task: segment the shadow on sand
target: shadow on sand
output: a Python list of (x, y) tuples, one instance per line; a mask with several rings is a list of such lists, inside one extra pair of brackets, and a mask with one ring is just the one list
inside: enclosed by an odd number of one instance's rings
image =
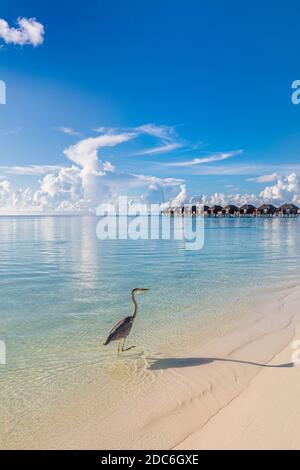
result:
[(151, 363), (148, 369), (155, 370), (164, 370), (172, 368), (180, 368), (196, 366), (200, 366), (211, 363), (216, 362), (224, 362), (241, 364), (267, 368), (290, 368), (294, 367), (294, 363), (290, 363), (274, 365), (264, 364), (248, 361), (239, 360), (222, 358), (198, 357), (184, 357), (180, 358), (173, 357), (175, 358), (148, 358)]

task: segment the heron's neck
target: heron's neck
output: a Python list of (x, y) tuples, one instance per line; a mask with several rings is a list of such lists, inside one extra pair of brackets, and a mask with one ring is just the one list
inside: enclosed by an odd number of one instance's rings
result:
[(138, 311), (138, 306), (137, 302), (135, 298), (135, 294), (133, 292), (132, 297), (132, 301), (134, 305), (133, 320), (136, 316)]

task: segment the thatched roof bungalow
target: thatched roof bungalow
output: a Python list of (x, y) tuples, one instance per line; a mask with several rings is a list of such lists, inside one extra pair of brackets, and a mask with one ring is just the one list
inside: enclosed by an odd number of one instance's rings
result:
[(239, 208), (232, 204), (223, 207), (219, 205), (214, 205), (210, 207), (206, 205), (194, 204), (188, 204), (186, 205), (176, 205), (167, 207), (161, 211), (161, 215), (178, 216), (216, 216), (259, 216), (257, 217), (267, 216), (271, 217), (276, 215), (283, 217), (295, 216), (300, 215), (300, 209), (294, 204), (284, 204), (277, 209), (273, 204), (264, 204), (257, 208), (250, 204), (245, 204)]
[(222, 210), (223, 210), (222, 206), (216, 205), (214, 205), (208, 209), (207, 212), (208, 215), (212, 215), (216, 216), (220, 214), (222, 214)]
[(210, 206), (204, 205), (203, 205), (201, 209), (201, 215), (209, 215), (208, 212), (210, 208), (208, 207)]
[(222, 213), (225, 215), (237, 215), (239, 211), (238, 207), (234, 205), (230, 204), (223, 208)]
[(239, 211), (241, 215), (255, 215), (256, 213), (256, 207), (250, 204), (246, 204), (241, 207), (240, 207)]
[(292, 204), (284, 204), (280, 206), (277, 211), (278, 215), (283, 216), (296, 216), (298, 213), (299, 208), (296, 205)]
[(258, 208), (257, 211), (257, 215), (260, 216), (272, 216), (276, 214), (277, 210), (277, 209), (274, 205), (270, 204), (264, 204)]

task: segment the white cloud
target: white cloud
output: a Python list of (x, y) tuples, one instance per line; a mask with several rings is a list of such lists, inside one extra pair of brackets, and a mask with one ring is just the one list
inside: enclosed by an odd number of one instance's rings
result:
[(39, 190), (34, 193), (33, 198), (33, 205), (42, 210), (71, 211), (83, 210), (88, 207), (84, 198), (80, 169), (74, 167), (69, 168), (63, 168), (56, 174), (51, 173), (46, 175), (41, 182)]
[(103, 147), (113, 147), (129, 140), (135, 137), (135, 132), (126, 132), (119, 134), (106, 134), (96, 137), (84, 139), (66, 149), (64, 153), (71, 161), (80, 166), (83, 189), (85, 198), (95, 203), (99, 203), (103, 197), (103, 188), (99, 180), (99, 176), (104, 176), (108, 172), (112, 172), (115, 168), (108, 162), (103, 162), (98, 159), (98, 150)]
[(6, 208), (13, 209), (17, 208), (20, 211), (28, 207), (33, 208), (32, 203), (32, 190), (29, 188), (24, 189), (26, 190), (20, 189), (14, 191), (11, 186), (10, 182), (7, 180), (2, 180), (0, 183), (0, 209)]
[(276, 173), (273, 173), (269, 175), (263, 175), (256, 177), (247, 179), (249, 180), (247, 181), (251, 181), (259, 183), (266, 183), (275, 181), (280, 176)]
[[(166, 146), (173, 135), (172, 128), (148, 125), (120, 131), (104, 129), (100, 135), (83, 139), (65, 149), (64, 154), (73, 166), (46, 165), (6, 166), (0, 167), (1, 174), (24, 175), (43, 175), (38, 188), (35, 192), (29, 188), (14, 190), (7, 178), (0, 180), (0, 210), (25, 211), (61, 211), (65, 212), (76, 211), (94, 211), (100, 202), (115, 202), (120, 195), (125, 195), (134, 200), (146, 203), (164, 203), (164, 207), (171, 204), (178, 206), (188, 201), (188, 189), (183, 178), (161, 178), (151, 175), (128, 173), (118, 173), (110, 161), (102, 161), (100, 154), (102, 147), (113, 147), (137, 138), (142, 132), (160, 139), (164, 136)], [(221, 192), (208, 195), (203, 195), (192, 199), (210, 205), (217, 204), (224, 205), (231, 203), (238, 205), (249, 203), (258, 205), (264, 202), (273, 201), (277, 203), (286, 202), (293, 202), (300, 205), (300, 189), (296, 172), (289, 172), (287, 177), (279, 177), (275, 185), (266, 187), (260, 194), (241, 194), (233, 187), (227, 188), (231, 194)], [(218, 169), (210, 167), (208, 163), (220, 160), (227, 160), (243, 151), (233, 151), (214, 154), (198, 159), (197, 163), (204, 163), (198, 169), (193, 166), (193, 173), (204, 174), (214, 174)], [(267, 169), (262, 165), (244, 165), (229, 167), (223, 165), (221, 174), (242, 174), (247, 173), (258, 174), (258, 170)], [(267, 172), (255, 179), (261, 182), (269, 182), (277, 177), (277, 173)]]
[(171, 204), (172, 204), (173, 207), (179, 207), (185, 203), (187, 202), (187, 188), (185, 184), (182, 184), (180, 187), (180, 191), (177, 195), (173, 200)]
[(154, 185), (158, 185), (164, 187), (177, 187), (184, 182), (183, 181), (182, 179), (172, 178), (161, 178), (153, 176), (149, 176), (141, 174), (132, 174), (132, 175), (136, 180), (137, 183), (140, 182), (149, 184)]
[(171, 206), (175, 208), (184, 203), (184, 202), (204, 204), (210, 206), (217, 204), (218, 205), (225, 206), (229, 204), (233, 204), (239, 207), (245, 204), (251, 204), (257, 207), (265, 203), (272, 203), (278, 206), (286, 202), (288, 203), (292, 202), (300, 207), (300, 184), (297, 176), (294, 172), (284, 177), (279, 177), (277, 183), (272, 186), (268, 186), (258, 194), (250, 193), (244, 193), (242, 194), (238, 192), (226, 194), (222, 192), (216, 192), (208, 195), (204, 194), (188, 198), (186, 185), (181, 185), (179, 193), (175, 199), (171, 199), (166, 203), (162, 204), (163, 209)]
[(44, 176), (37, 191), (33, 191), (29, 188), (14, 190), (7, 179), (0, 181), (0, 210), (23, 211), (59, 211), (63, 212), (94, 211), (100, 202), (116, 202), (120, 195), (132, 196), (132, 200), (148, 203), (160, 203), (163, 208), (171, 206), (177, 207), (187, 202), (193, 203), (197, 202), (209, 205), (218, 204), (224, 206), (228, 204), (233, 204), (240, 206), (247, 203), (258, 206), (266, 202), (271, 202), (277, 206), (288, 201), (300, 206), (300, 189), (297, 176), (292, 174), (279, 179), (275, 185), (266, 187), (260, 194), (246, 193), (236, 193), (226, 194), (222, 192), (217, 192), (209, 195), (205, 194), (196, 197), (188, 198), (187, 186), (182, 179), (170, 178), (161, 178), (140, 174), (121, 174), (110, 172), (103, 172), (88, 182), (91, 186), (86, 188), (87, 181), (84, 181), (81, 168), (75, 166), (67, 168), (61, 168), (55, 173), (50, 173)]
[(224, 152), (218, 153), (204, 157), (199, 158), (195, 158), (191, 160), (179, 162), (173, 162), (164, 164), (164, 166), (183, 167), (187, 167), (200, 164), (211, 163), (213, 162), (225, 160), (241, 154), (243, 153), (243, 150), (236, 150), (238, 151)]
[(146, 124), (136, 128), (136, 131), (143, 134), (147, 134), (154, 137), (166, 142), (174, 141), (177, 137), (177, 135), (174, 127), (172, 126), (168, 126), (164, 125), (158, 126), (154, 124)]
[(183, 143), (179, 142), (177, 134), (174, 127), (165, 125), (159, 126), (152, 124), (148, 124), (137, 127), (136, 130), (138, 133), (145, 134), (156, 138), (160, 140), (161, 145), (147, 149), (142, 150), (136, 153), (136, 155), (153, 155), (163, 153), (168, 153), (183, 147)]
[(179, 192), (176, 196), (165, 202), (161, 204), (161, 210), (165, 210), (171, 207), (173, 208), (177, 208), (182, 206), (183, 204), (187, 203), (188, 199), (187, 188), (186, 184), (181, 184), (179, 188)]
[(211, 206), (214, 205), (218, 205), (225, 206), (229, 204), (233, 204), (239, 207), (245, 204), (252, 204), (259, 207), (263, 202), (257, 195), (249, 193), (250, 194), (238, 194), (240, 193), (232, 194), (225, 194), (221, 192), (216, 192), (210, 195), (204, 195), (200, 198), (199, 202), (203, 204)]
[(53, 165), (29, 165), (27, 166), (0, 166), (0, 170), (9, 175), (42, 175), (51, 172), (55, 172), (59, 171), (62, 167), (61, 166)]
[(182, 147), (182, 144), (174, 142), (175, 143), (168, 143), (164, 145), (143, 150), (137, 153), (139, 155), (148, 155), (172, 152), (173, 151)]
[(81, 134), (80, 132), (76, 131), (73, 129), (69, 127), (65, 127), (61, 126), (57, 128), (57, 130), (65, 134), (73, 136), (80, 136)]
[(238, 206), (245, 204), (252, 204), (256, 206), (260, 206), (264, 203), (272, 203), (276, 205), (280, 205), (286, 202), (289, 203), (291, 202), (300, 206), (300, 186), (296, 173), (292, 173), (284, 177), (280, 177), (275, 185), (267, 187), (257, 195), (252, 193), (246, 193), (242, 194), (238, 193), (233, 194), (215, 193), (211, 195), (203, 195), (198, 197), (198, 202), (209, 205), (217, 204), (223, 206), (230, 204), (234, 204)]
[(80, 165), (84, 170), (96, 172), (99, 171), (98, 150), (103, 147), (113, 147), (120, 144), (128, 141), (134, 138), (137, 135), (133, 132), (125, 132), (127, 133), (115, 134), (107, 134), (96, 137), (91, 137), (80, 141), (76, 144), (71, 146), (64, 151), (64, 154), (72, 161), (78, 165)]
[(65, 149), (64, 154), (74, 165), (70, 167), (51, 165), (7, 166), (0, 167), (5, 174), (22, 175), (45, 175), (39, 183), (39, 189), (33, 192), (30, 188), (15, 190), (11, 187), (10, 182), (6, 179), (1, 182), (1, 193), (0, 204), (1, 210), (22, 211), (86, 211), (94, 211), (99, 203), (115, 201), (122, 194), (143, 202), (161, 202), (175, 197), (179, 187), (183, 183), (183, 179), (171, 178), (162, 178), (141, 174), (117, 173), (114, 166), (108, 161), (102, 161), (99, 157), (99, 151), (104, 147), (112, 147), (128, 141), (137, 137), (141, 131), (134, 129), (117, 133), (105, 131), (102, 135), (81, 140)]
[(102, 163), (102, 167), (104, 172), (113, 172), (115, 171), (115, 167), (111, 162), (107, 161), (103, 161)]
[(299, 182), (296, 173), (292, 173), (285, 177), (280, 177), (275, 185), (271, 186), (267, 186), (260, 194), (261, 198), (268, 202), (292, 202), (296, 204), (300, 204), (300, 197), (299, 190), (300, 192)]
[(35, 18), (18, 18), (17, 22), (18, 26), (17, 28), (13, 27), (9, 27), (9, 24), (4, 19), (0, 19), (0, 36), (7, 44), (24, 45), (31, 45), (35, 47), (42, 44), (44, 41), (44, 27), (41, 23), (37, 22)]

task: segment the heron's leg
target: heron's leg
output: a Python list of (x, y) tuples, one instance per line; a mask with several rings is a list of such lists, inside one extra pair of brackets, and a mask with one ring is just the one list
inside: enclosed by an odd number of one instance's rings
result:
[(119, 356), (120, 352), (120, 341), (118, 341), (118, 353), (117, 353)]
[(125, 343), (127, 338), (125, 336), (122, 347), (122, 352), (124, 352), (132, 349), (136, 347), (134, 346), (132, 346), (125, 349), (125, 347), (124, 349)]

